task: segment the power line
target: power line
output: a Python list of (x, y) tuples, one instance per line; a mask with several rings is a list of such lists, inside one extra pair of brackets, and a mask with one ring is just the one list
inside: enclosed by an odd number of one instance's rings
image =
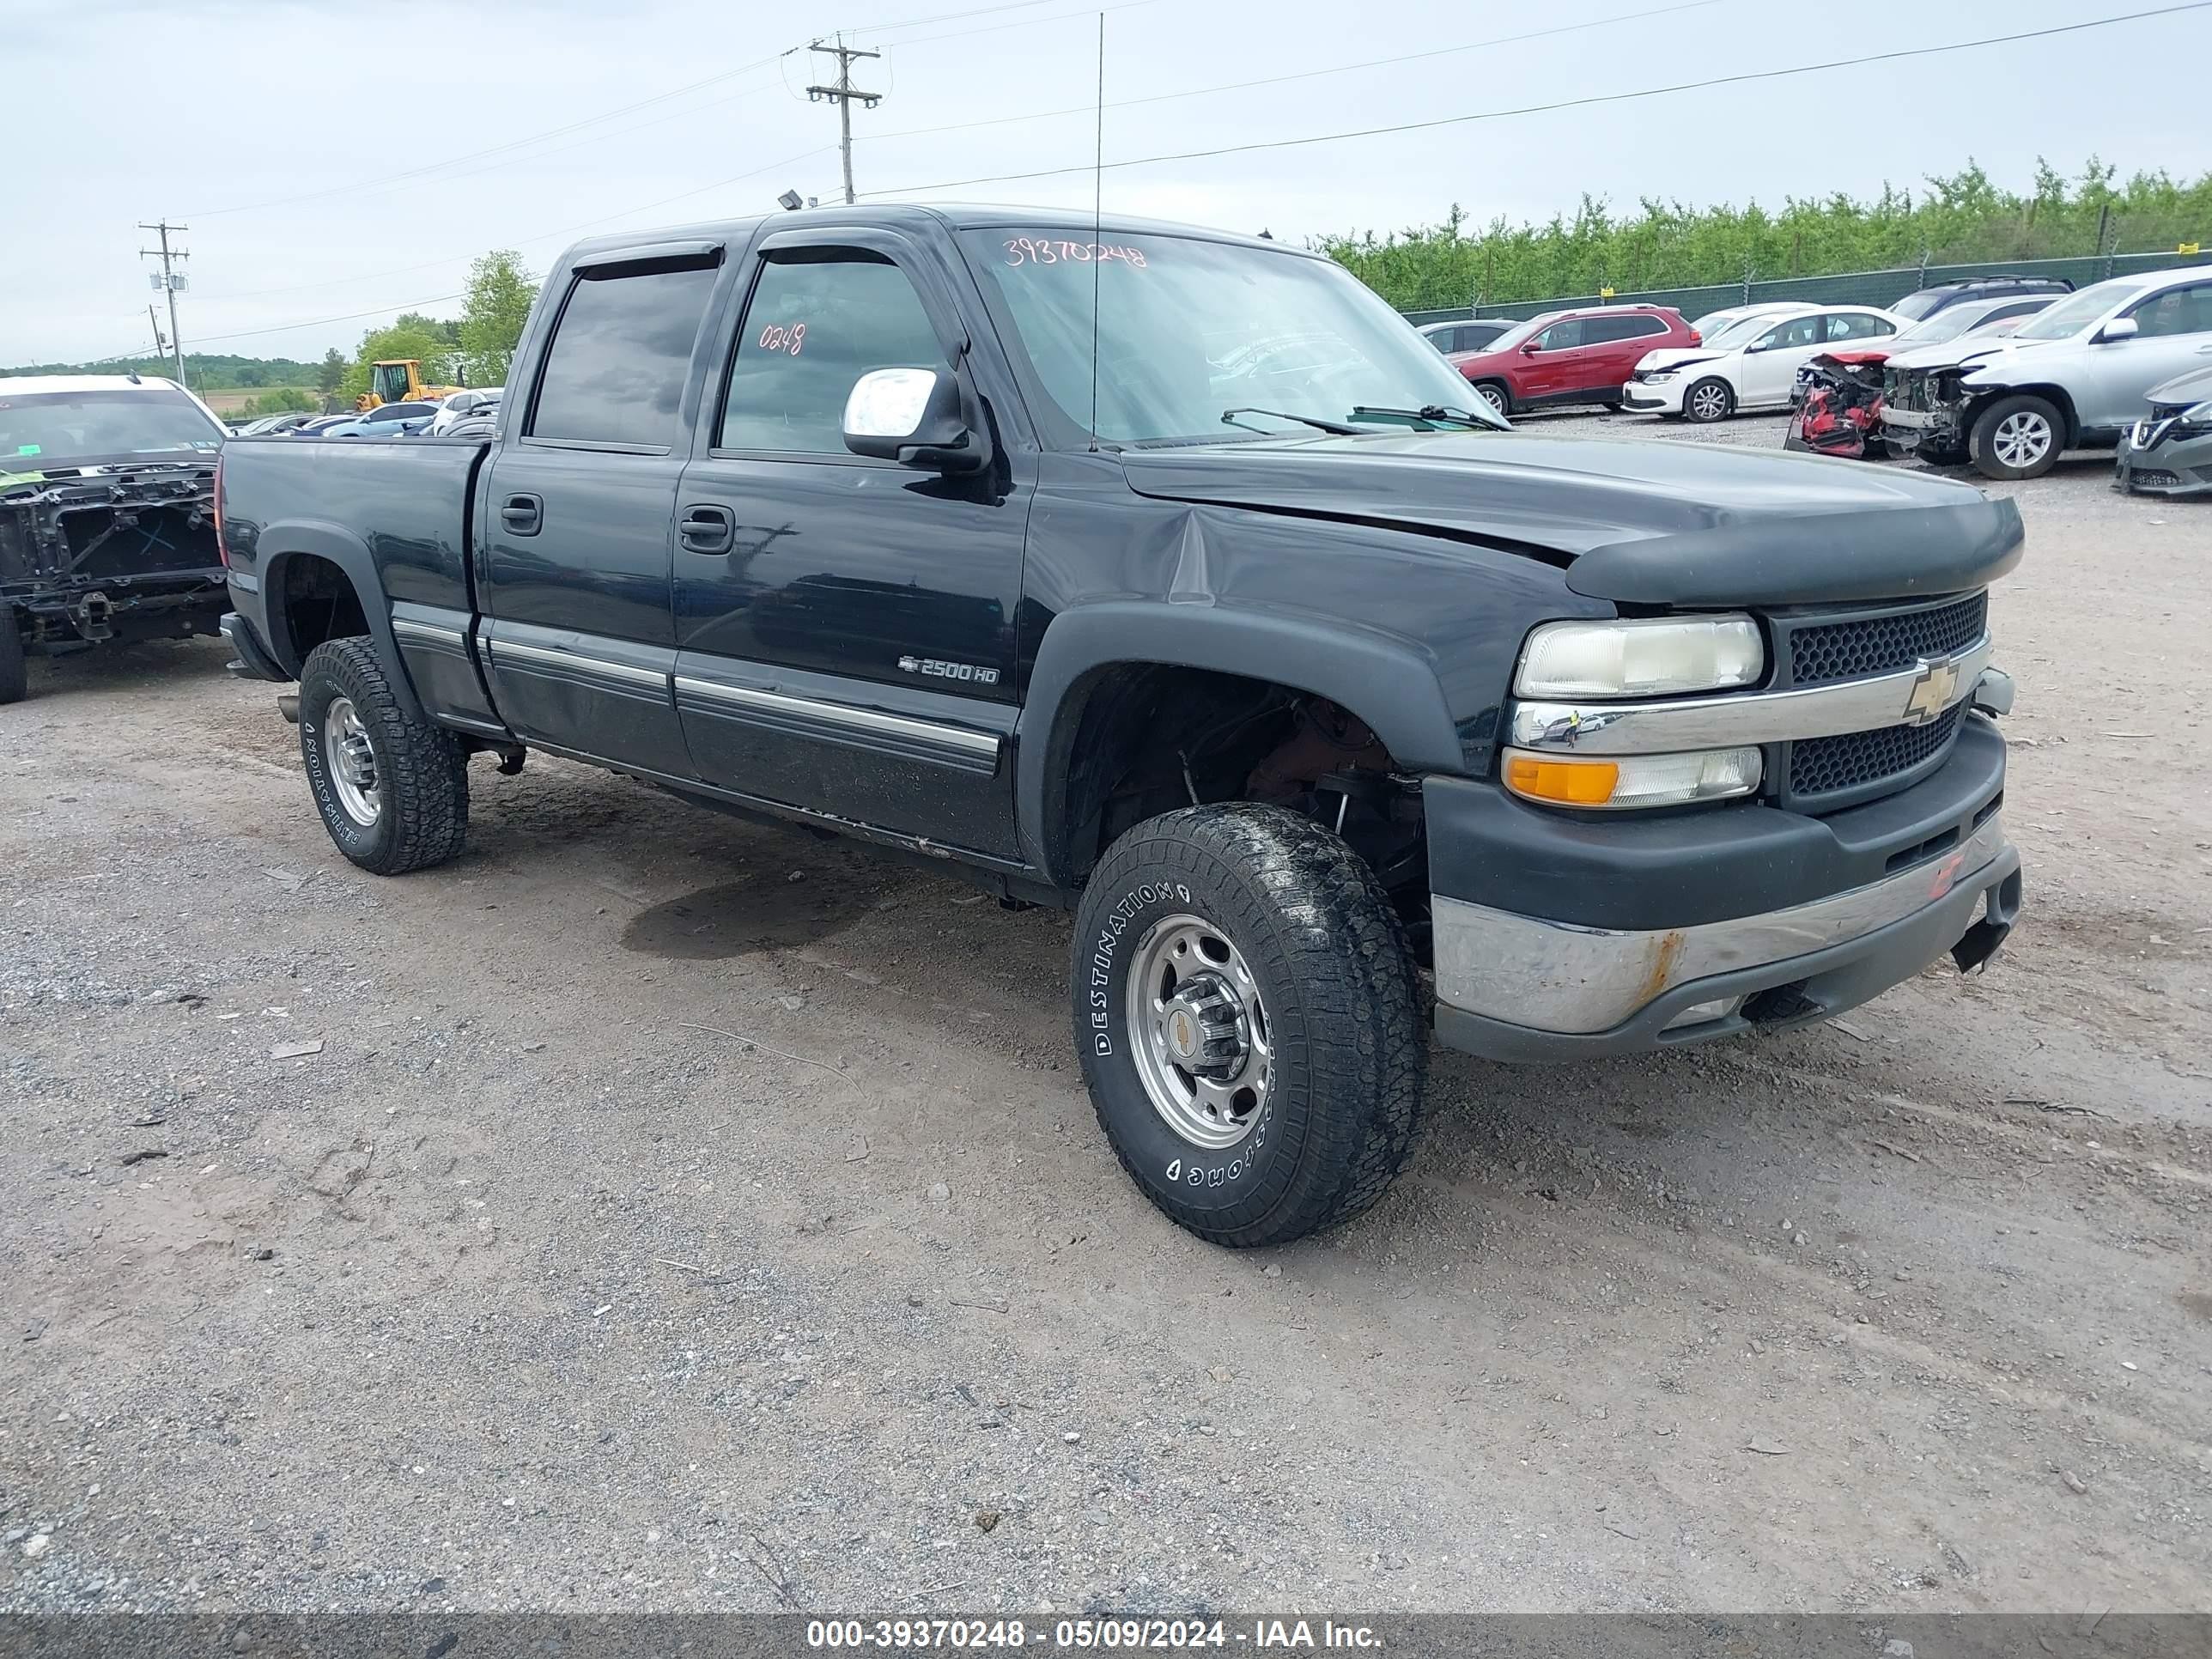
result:
[[(794, 46), (702, 79), (539, 132), (391, 174), (255, 203), (200, 210), (200, 217), (222, 216), (299, 204), (440, 175), (465, 162), (506, 155), (549, 138), (560, 137), (714, 86), (773, 64), (804, 48)], [(875, 33), (1051, 3), (1055, 0), (1012, 0), (1006, 3), (903, 20), (896, 23), (874, 26), (866, 33)], [(1125, 0), (1128, 3), (1150, 3), (1152, 0)]]
[[(834, 146), (823, 145), (750, 170), (650, 202), (631, 205), (591, 220), (527, 237), (511, 239), (518, 246), (566, 236), (637, 213), (647, 211), (780, 170), (828, 152)], [(200, 343), (206, 345), (367, 319), (466, 298), (463, 292), (391, 303), (356, 313), (296, 321), (271, 327), (204, 337)], [(123, 360), (143, 355), (130, 350), (82, 361), (94, 362)], [(432, 265), (477, 256), (458, 255), (448, 260), (429, 262)], [(404, 270), (426, 268), (418, 266), (382, 275), (404, 274)]]
[[(1516, 44), (1733, 3), (1729, 0), (1680, 0), (1680, 3), (1485, 40), (1309, 70), (1116, 100), (1105, 107), (1119, 109), (1264, 87)], [(1094, 113), (1090, 105), (920, 128), (866, 134), (858, 142), (874, 142), (1014, 124), (1032, 120)], [(1131, 0), (1131, 3), (1152, 3), (1154, 0)]]
[[(2212, 9), (2212, 0), (2190, 0), (2185, 3), (2100, 19), (1929, 46), (1909, 48), (1768, 70), (1746, 72), (1659, 87), (1367, 128), (1155, 155), (1103, 163), (1104, 167), (1116, 170), (1162, 163), (1308, 146), (1603, 105), (1962, 52), (1992, 46), (2060, 36), (2125, 23)], [(897, 187), (863, 193), (874, 198), (1069, 175), (1091, 171), (1092, 162)]]

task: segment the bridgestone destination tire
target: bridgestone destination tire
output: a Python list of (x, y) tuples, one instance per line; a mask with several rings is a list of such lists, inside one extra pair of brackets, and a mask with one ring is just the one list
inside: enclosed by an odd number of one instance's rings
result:
[(467, 754), (453, 735), (411, 714), (395, 694), (369, 641), (354, 637), (331, 641), (313, 649), (301, 671), (299, 707), (301, 751), (316, 805), (332, 841), (350, 861), (377, 874), (396, 875), (439, 864), (458, 854), (464, 844), (468, 808)]

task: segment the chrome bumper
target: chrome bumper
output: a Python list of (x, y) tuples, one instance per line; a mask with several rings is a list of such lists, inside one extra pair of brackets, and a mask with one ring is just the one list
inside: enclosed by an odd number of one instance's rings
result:
[[(1439, 1036), (1449, 1044), (1504, 1060), (1562, 1059), (1670, 1046), (1763, 1024), (1784, 1024), (1832, 1016), (1908, 977), (1982, 927), (1973, 960), (1993, 952), (2018, 907), (2020, 860), (1994, 815), (1954, 849), (1875, 883), (1790, 908), (1677, 929), (1620, 932), (1553, 922), (1438, 895), (1431, 902)], [(1778, 992), (1763, 1008), (1760, 993)]]

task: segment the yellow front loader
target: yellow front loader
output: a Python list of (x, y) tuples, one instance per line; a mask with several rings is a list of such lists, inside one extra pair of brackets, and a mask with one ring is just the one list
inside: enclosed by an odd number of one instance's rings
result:
[(441, 400), (460, 387), (424, 385), (420, 360), (378, 361), (372, 365), (369, 390), (356, 400), (356, 408), (363, 413), (388, 403)]

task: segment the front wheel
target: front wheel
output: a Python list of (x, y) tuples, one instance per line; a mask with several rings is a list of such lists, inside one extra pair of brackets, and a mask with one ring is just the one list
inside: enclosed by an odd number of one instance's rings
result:
[(462, 850), (468, 811), (467, 755), (454, 735), (421, 719), (396, 695), (370, 641), (358, 636), (329, 641), (312, 652), (300, 673), (299, 722), (303, 761), (318, 809), (333, 842), (350, 861), (377, 874), (395, 875), (443, 862)]
[(2053, 469), (2063, 448), (2064, 420), (2057, 408), (2045, 399), (2028, 395), (2020, 395), (1997, 399), (1976, 419), (1968, 437), (1968, 453), (1977, 471), (1991, 480), (2008, 481), (2039, 477)]
[(1089, 880), (1077, 919), (1072, 987), (1075, 1030), (1085, 1080), (1102, 1127), (1132, 1179), (1171, 1220), (1212, 1242), (1240, 1249), (1284, 1243), (1353, 1217), (1373, 1203), (1412, 1158), (1421, 1119), (1427, 1052), (1412, 963), (1395, 915), (1370, 866), (1320, 824), (1278, 807), (1236, 803), (1172, 811), (1133, 829), (1110, 848)]
[(1510, 416), (1512, 410), (1510, 393), (1503, 384), (1493, 380), (1474, 382), (1473, 390), (1481, 398), (1492, 411), (1502, 416)]
[(1683, 411), (1687, 419), (1696, 423), (1711, 423), (1725, 419), (1735, 410), (1736, 398), (1732, 387), (1724, 380), (1717, 377), (1707, 377), (1693, 384), (1684, 395)]

